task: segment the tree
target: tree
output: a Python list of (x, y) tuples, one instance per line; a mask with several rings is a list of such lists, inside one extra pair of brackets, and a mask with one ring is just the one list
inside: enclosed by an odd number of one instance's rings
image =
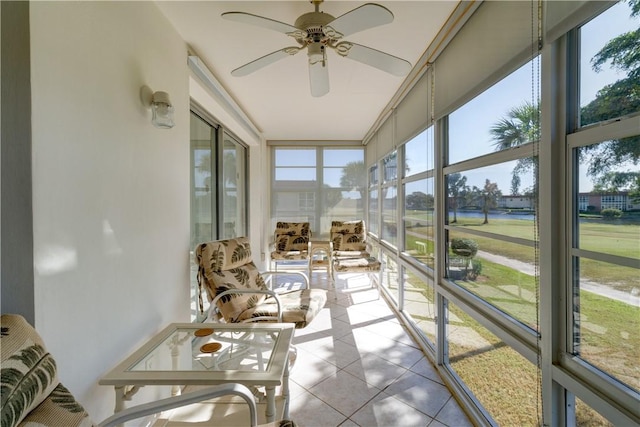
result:
[[(496, 151), (500, 151), (527, 143), (539, 141), (540, 121), (540, 103), (535, 105), (529, 102), (525, 102), (524, 104), (513, 108), (509, 110), (506, 117), (501, 119), (489, 129), (493, 138)], [(529, 157), (519, 159), (512, 172), (512, 187), (515, 179), (518, 182), (517, 187), (519, 187), (520, 175), (528, 171), (533, 171), (535, 177), (537, 174), (537, 159), (533, 157)]]
[(462, 192), (468, 189), (468, 187), (466, 184), (467, 180), (466, 176), (463, 176), (459, 173), (455, 173), (448, 175), (447, 181), (448, 187), (448, 197), (451, 209), (453, 209), (453, 213), (454, 215), (452, 223), (457, 223), (457, 218), (458, 202)]
[[(640, 111), (640, 27), (638, 29), (619, 35), (608, 42), (591, 60), (592, 69), (597, 72), (601, 71), (604, 64), (610, 63), (612, 68), (628, 73), (626, 77), (608, 85), (599, 90), (595, 99), (581, 109), (581, 125), (599, 122), (623, 116)], [(587, 174), (597, 179), (604, 176), (617, 166), (629, 162), (636, 166), (640, 160), (640, 136), (618, 139), (595, 145), (587, 146), (580, 152), (582, 157), (588, 156), (589, 165)], [(628, 0), (632, 17), (640, 16), (640, 0)], [(640, 187), (636, 187), (636, 191), (640, 191)]]
[[(591, 60), (592, 69), (597, 72), (601, 71), (604, 64), (609, 62), (613, 68), (626, 72), (626, 77), (606, 86), (599, 90), (594, 100), (580, 109), (580, 124), (585, 125), (620, 117), (640, 111), (640, 28), (620, 35), (607, 42), (604, 47), (597, 52)], [(490, 129), (496, 150), (502, 150), (526, 143), (538, 140), (540, 124), (539, 104), (537, 105), (528, 102), (509, 111), (506, 118), (502, 119)], [(583, 147), (580, 151), (580, 156), (589, 162), (587, 174), (593, 178), (597, 179), (620, 165), (629, 162), (636, 166), (640, 160), (640, 136), (618, 139)], [(513, 171), (514, 176), (532, 169), (537, 177), (537, 159), (531, 158), (520, 159)], [(628, 0), (631, 10), (631, 17), (640, 16), (640, 0)]]
[(610, 172), (604, 174), (599, 177), (594, 186), (594, 191), (604, 193), (615, 193), (626, 190), (630, 193), (628, 195), (632, 202), (636, 203), (640, 202), (640, 172)]
[(434, 199), (433, 195), (429, 195), (419, 191), (407, 195), (405, 201), (407, 209), (414, 210), (425, 210), (432, 209), (434, 205)]
[(520, 176), (516, 174), (513, 174), (512, 177), (510, 191), (511, 189), (511, 195), (516, 196), (518, 195), (521, 182)]
[(488, 224), (488, 214), (491, 209), (497, 207), (499, 198), (502, 196), (501, 192), (498, 188), (497, 183), (493, 183), (486, 179), (484, 187), (481, 189), (477, 187), (473, 186), (473, 192), (479, 200), (482, 211), (484, 214), (484, 219), (483, 224)]
[(367, 170), (363, 161), (354, 161), (348, 163), (344, 166), (340, 180), (340, 186), (351, 190), (355, 190), (359, 192), (361, 196), (361, 200), (364, 201), (365, 199), (367, 184), (366, 179), (367, 175), (366, 174)]

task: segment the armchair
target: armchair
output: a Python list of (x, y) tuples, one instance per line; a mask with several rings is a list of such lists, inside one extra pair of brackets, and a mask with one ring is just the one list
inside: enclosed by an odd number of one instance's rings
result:
[[(309, 324), (326, 303), (326, 290), (310, 289), (307, 276), (300, 272), (259, 272), (252, 260), (252, 255), (248, 238), (241, 237), (233, 239), (216, 241), (199, 244), (196, 249), (196, 260), (198, 264), (197, 276), (200, 293), (200, 310), (203, 311), (202, 302), (202, 289), (204, 288), (211, 303), (209, 317), (232, 323), (237, 322), (270, 321), (277, 322), (294, 323), (296, 328), (302, 328)], [(276, 292), (268, 287), (265, 278), (269, 279), (278, 274), (300, 275), (305, 288), (299, 290), (280, 292)]]
[(309, 264), (310, 260), (309, 245), (311, 234), (309, 222), (277, 222), (274, 234), (274, 249), (271, 253), (271, 260), (274, 266), (276, 272), (278, 263), (285, 263), (293, 261), (307, 261), (307, 270), (309, 273)]
[[(55, 360), (47, 351), (43, 340), (35, 330), (22, 316), (14, 314), (3, 314), (0, 321), (1, 327), (0, 343), (1, 351), (1, 385), (2, 393), (1, 426), (8, 427), (35, 425), (39, 426), (92, 427), (96, 425), (82, 406), (59, 380)], [(240, 384), (231, 383), (199, 390), (132, 407), (117, 413), (98, 424), (99, 427), (110, 427), (132, 420), (164, 411), (218, 397), (229, 395), (239, 396), (247, 403), (249, 410), (249, 421), (251, 426), (257, 426), (257, 415), (255, 397), (248, 388)], [(294, 426), (292, 422), (288, 421), (279, 425)]]
[(367, 251), (367, 247), (365, 222), (361, 220), (356, 221), (332, 221), (330, 232), (330, 238), (333, 250), (331, 258), (331, 264), (332, 279), (335, 284), (335, 274), (343, 272), (362, 272), (368, 274), (381, 271), (381, 263)]

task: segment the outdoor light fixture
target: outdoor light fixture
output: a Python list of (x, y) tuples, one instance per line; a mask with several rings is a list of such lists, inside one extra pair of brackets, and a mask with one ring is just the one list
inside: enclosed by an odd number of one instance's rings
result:
[(152, 90), (145, 85), (141, 90), (141, 97), (144, 105), (152, 110), (152, 124), (156, 127), (166, 129), (174, 128), (174, 108), (171, 103), (169, 95), (167, 92), (161, 91), (152, 92)]

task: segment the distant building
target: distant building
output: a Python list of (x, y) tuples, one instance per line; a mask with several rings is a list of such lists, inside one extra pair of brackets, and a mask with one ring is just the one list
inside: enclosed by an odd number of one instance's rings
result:
[(629, 197), (628, 192), (624, 191), (625, 192), (609, 193), (579, 193), (578, 198), (578, 207), (579, 211), (588, 212), (599, 212), (604, 209), (613, 208), (625, 211), (640, 210), (640, 201), (634, 201)]
[(533, 197), (529, 196), (519, 195), (508, 195), (504, 196), (501, 196), (498, 202), (498, 208), (515, 209), (534, 209), (534, 201)]

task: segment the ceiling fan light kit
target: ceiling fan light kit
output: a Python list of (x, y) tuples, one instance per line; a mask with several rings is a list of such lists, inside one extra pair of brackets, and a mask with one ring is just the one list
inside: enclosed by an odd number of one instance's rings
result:
[(270, 53), (237, 68), (230, 73), (234, 76), (245, 76), (277, 61), (296, 54), (303, 49), (307, 49), (309, 68), (310, 87), (312, 96), (319, 97), (329, 92), (329, 83), (327, 53), (327, 48), (333, 49), (338, 55), (373, 67), (399, 77), (407, 76), (411, 69), (411, 64), (402, 58), (365, 46), (343, 40), (343, 37), (378, 26), (391, 23), (394, 17), (391, 11), (378, 4), (368, 3), (354, 9), (336, 18), (318, 9), (323, 0), (312, 0), (316, 11), (303, 14), (291, 25), (268, 18), (243, 12), (228, 12), (221, 14), (224, 19), (255, 25), (282, 33), (295, 39), (299, 46), (286, 47)]

